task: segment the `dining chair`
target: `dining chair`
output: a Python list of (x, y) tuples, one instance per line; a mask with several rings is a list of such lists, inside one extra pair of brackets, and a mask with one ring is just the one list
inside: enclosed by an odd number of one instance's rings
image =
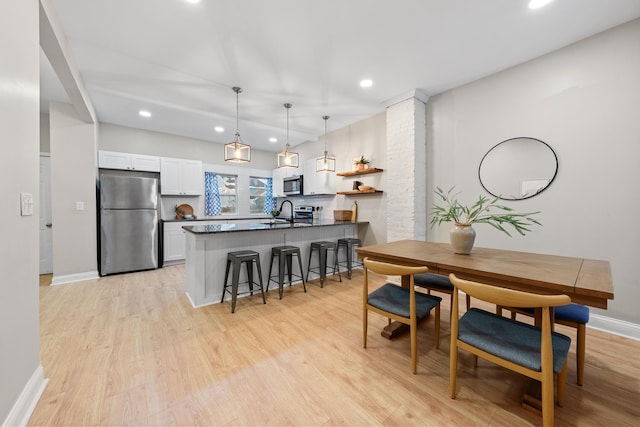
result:
[[(555, 323), (575, 328), (576, 330), (576, 360), (577, 384), (581, 386), (583, 385), (586, 345), (586, 325), (589, 320), (589, 307), (575, 303), (571, 303), (566, 305), (555, 307), (554, 312), (554, 319)], [(510, 307), (501, 307), (511, 311), (511, 318), (515, 320), (517, 314), (523, 314), (531, 317), (535, 317), (534, 310), (530, 308), (522, 308), (518, 309)]]
[[(452, 296), (454, 288), (448, 276), (434, 273), (428, 273), (415, 274), (414, 279), (416, 285), (427, 289), (429, 295), (432, 290), (450, 295), (450, 316), (452, 312), (451, 307), (452, 309), (453, 300)], [(466, 309), (470, 310), (470, 296), (466, 294)]]
[[(554, 421), (554, 374), (557, 374), (557, 402), (560, 407), (563, 403), (567, 371), (567, 356), (571, 342), (570, 337), (551, 331), (550, 308), (568, 304), (571, 299), (566, 295), (540, 295), (464, 280), (450, 274), (450, 280), (454, 286), (453, 299), (453, 314), (451, 319), (450, 372), (450, 398), (456, 399), (456, 383), (458, 352), (459, 347), (473, 353), (473, 362), (477, 368), (477, 356), (541, 382), (542, 392), (542, 417), (544, 426), (552, 426)], [(474, 298), (501, 306), (518, 307), (530, 307), (541, 311), (541, 328), (480, 309), (471, 307), (461, 318), (458, 312), (458, 289)]]
[[(440, 303), (442, 298), (415, 291), (414, 275), (428, 271), (428, 267), (411, 267), (375, 261), (366, 258), (363, 260), (364, 270), (363, 303), (363, 347), (366, 348), (367, 342), (368, 312), (371, 311), (387, 317), (389, 321), (393, 320), (410, 326), (410, 333), (412, 364), (413, 374), (417, 373), (417, 327), (418, 321), (426, 316), (435, 308), (435, 314), (434, 329), (436, 348), (439, 348), (440, 322)], [(369, 271), (388, 276), (410, 276), (409, 287), (405, 288), (388, 282), (369, 294)]]

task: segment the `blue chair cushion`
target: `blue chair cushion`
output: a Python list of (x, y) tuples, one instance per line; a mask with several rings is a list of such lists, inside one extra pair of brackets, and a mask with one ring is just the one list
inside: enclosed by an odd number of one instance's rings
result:
[[(573, 303), (567, 304), (569, 305), (558, 306), (554, 308), (554, 313), (555, 319), (571, 321), (579, 323), (588, 323), (589, 319), (589, 308), (585, 306), (579, 304)], [(518, 310), (534, 315), (534, 308), (518, 308)]]
[[(466, 343), (499, 357), (536, 371), (541, 371), (541, 330), (531, 325), (520, 322), (485, 311), (473, 307), (460, 318), (458, 339)], [(564, 365), (571, 342), (571, 338), (553, 331), (552, 338), (554, 372), (559, 373)]]
[(555, 307), (555, 318), (559, 320), (565, 320), (570, 321), (587, 324), (589, 320), (589, 308), (585, 306), (579, 304), (573, 303), (569, 303), (571, 304)]
[(416, 285), (423, 286), (429, 288), (438, 289), (449, 292), (452, 292), (454, 288), (448, 277), (448, 276), (432, 273), (423, 273), (414, 275), (414, 281)]
[[(408, 319), (410, 318), (410, 290), (399, 286), (387, 283), (368, 295), (368, 304), (381, 310), (389, 312)], [(416, 314), (419, 319), (425, 316), (435, 307), (441, 302), (442, 298), (435, 296), (427, 295), (416, 291)]]

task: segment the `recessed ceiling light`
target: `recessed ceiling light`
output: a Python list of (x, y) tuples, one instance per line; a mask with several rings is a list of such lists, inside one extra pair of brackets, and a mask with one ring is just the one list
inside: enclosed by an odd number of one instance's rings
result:
[(147, 118), (152, 116), (151, 112), (150, 112), (146, 110), (140, 110), (139, 113), (140, 116), (145, 117)]
[(542, 7), (546, 5), (552, 1), (553, 0), (530, 0), (529, 5), (528, 5), (530, 9), (537, 9)]
[(197, 4), (200, 3), (201, 0), (185, 0), (185, 2), (193, 4)]
[(270, 142), (274, 143), (278, 141), (278, 139), (274, 137), (270, 137), (272, 138), (269, 138), (269, 142)]
[(373, 81), (370, 79), (365, 79), (361, 81), (360, 82), (360, 86), (364, 88), (369, 87), (370, 87), (373, 85)]
[(213, 129), (217, 132), (224, 132), (224, 128), (220, 126), (217, 126)]

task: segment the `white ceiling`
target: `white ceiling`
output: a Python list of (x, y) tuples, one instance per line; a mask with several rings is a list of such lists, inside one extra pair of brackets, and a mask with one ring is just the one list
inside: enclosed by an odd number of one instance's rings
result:
[[(383, 111), (389, 101), (417, 89), (429, 96), (524, 62), (640, 16), (640, 0), (556, 0), (540, 10), (529, 10), (526, 0), (204, 0), (196, 5), (180, 0), (51, 0), (99, 121), (219, 142), (231, 142), (236, 126), (236, 95), (231, 88), (238, 85), (244, 89), (239, 98), (240, 132), (245, 143), (267, 151), (281, 151), (286, 140), (286, 111), (282, 104), (290, 102), (290, 141), (293, 146), (324, 134), (323, 114), (330, 115), (329, 130), (340, 128)], [(45, 106), (48, 100), (69, 101), (46, 58), (42, 55), (41, 97)], [(358, 85), (362, 78), (372, 78), (374, 86), (365, 90)], [(148, 120), (137, 115), (140, 108), (153, 112)], [(213, 126), (224, 126), (225, 133), (216, 133)], [(269, 137), (278, 137), (278, 143), (269, 143)]]

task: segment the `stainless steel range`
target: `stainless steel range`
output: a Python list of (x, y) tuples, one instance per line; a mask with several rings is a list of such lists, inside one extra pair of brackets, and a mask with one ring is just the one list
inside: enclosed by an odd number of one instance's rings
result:
[(297, 222), (308, 222), (312, 223), (314, 218), (315, 208), (312, 206), (305, 205), (301, 205), (294, 208), (294, 220)]

